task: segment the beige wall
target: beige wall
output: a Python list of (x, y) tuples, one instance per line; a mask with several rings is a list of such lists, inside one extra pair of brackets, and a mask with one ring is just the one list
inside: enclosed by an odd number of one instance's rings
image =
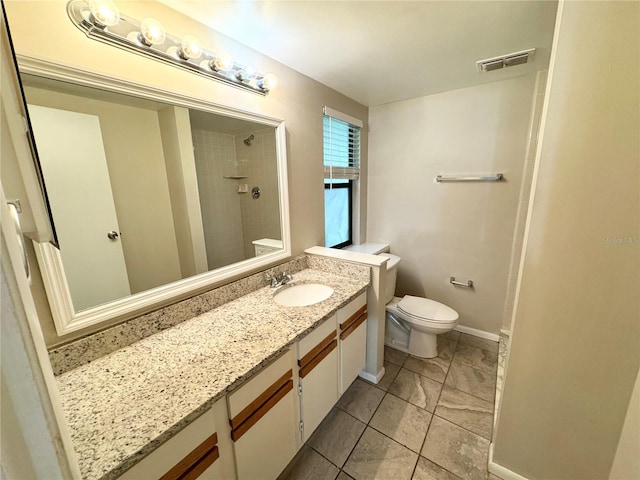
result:
[[(536, 80), (535, 73), (526, 76), (385, 105), (370, 109), (369, 210), (367, 236), (369, 241), (388, 241), (392, 252), (401, 256), (396, 293), (424, 296), (447, 304), (459, 312), (461, 325), (496, 334), (502, 325), (513, 239), (529, 133)], [(507, 181), (498, 183), (436, 183), (434, 179), (437, 174), (487, 174), (503, 172)], [(454, 287), (449, 282), (450, 275), (462, 281), (474, 280), (475, 290)]]
[[(132, 293), (143, 291), (181, 278), (170, 202), (157, 111), (150, 110), (32, 87), (25, 87), (25, 93), (29, 103), (37, 105), (99, 116), (101, 130), (120, 231), (129, 282)], [(157, 262), (158, 255), (163, 258), (163, 262)]]
[(636, 2), (568, 2), (561, 5), (547, 92), (548, 102), (543, 118), (532, 204), (529, 216), (513, 332), (502, 401), (494, 441), (494, 462), (529, 479), (603, 479), (609, 476), (640, 364), (640, 244), (639, 207), (640, 149), (639, 93), (640, 77), (640, 4)]
[[(208, 50), (225, 49), (240, 61), (277, 74), (279, 79), (279, 87), (265, 97), (222, 84), (129, 52), (88, 39), (67, 17), (64, 1), (51, 1), (37, 2), (8, 0), (5, 4), (17, 53), (37, 57), (90, 70), (203, 99), (214, 103), (283, 119), (286, 126), (292, 247), (293, 255), (299, 254), (310, 245), (323, 245), (324, 229), (323, 215), (322, 106), (327, 105), (366, 122), (368, 114), (366, 107), (257, 52), (250, 49), (156, 2), (126, 2), (121, 5), (124, 13), (136, 18), (153, 17), (162, 22), (171, 33), (180, 34), (188, 32), (200, 38)], [(57, 337), (48, 321), (43, 327), (49, 345), (87, 334), (86, 330), (61, 338)], [(33, 292), (41, 308), (46, 306), (43, 292), (38, 290)], [(366, 164), (367, 133), (364, 128), (362, 158)], [(366, 195), (366, 177), (363, 182), (363, 195)], [(53, 34), (34, 34), (34, 32), (56, 32)], [(47, 317), (47, 311), (40, 316)]]
[(162, 137), (162, 147), (164, 151), (169, 196), (175, 231), (175, 235), (182, 279), (208, 271), (206, 256), (205, 239), (203, 229), (195, 161), (188, 108), (169, 106), (158, 111), (158, 116)]
[(619, 480), (636, 479), (640, 478), (640, 370), (639, 370), (625, 419), (622, 431), (609, 477), (609, 480)]

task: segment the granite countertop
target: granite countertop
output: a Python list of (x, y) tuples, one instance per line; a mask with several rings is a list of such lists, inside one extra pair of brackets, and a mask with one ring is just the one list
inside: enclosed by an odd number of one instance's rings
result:
[(83, 479), (114, 479), (151, 452), (212, 406), (214, 402), (238, 386), (325, 319), (365, 290), (369, 283), (317, 270), (307, 269), (297, 273), (291, 284), (316, 282), (331, 286), (336, 292), (325, 301), (306, 307), (281, 307), (271, 299), (279, 289), (262, 288), (180, 324), (151, 336), (57, 377), (60, 395)]

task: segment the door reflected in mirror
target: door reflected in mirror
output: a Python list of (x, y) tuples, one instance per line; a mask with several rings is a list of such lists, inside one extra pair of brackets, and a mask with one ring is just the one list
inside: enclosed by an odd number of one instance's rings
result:
[(277, 125), (222, 115), (198, 109), (30, 75), (22, 75), (36, 145), (60, 245), (59, 253), (74, 310), (78, 312), (245, 261), (284, 249), (280, 189), (282, 164), (278, 159)]

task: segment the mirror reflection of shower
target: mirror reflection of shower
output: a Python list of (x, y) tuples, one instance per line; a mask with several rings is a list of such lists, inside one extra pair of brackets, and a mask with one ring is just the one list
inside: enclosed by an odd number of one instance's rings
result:
[[(254, 242), (266, 239), (281, 241), (279, 213), (278, 174), (277, 162), (269, 160), (277, 158), (277, 148), (274, 128), (242, 120), (227, 127), (200, 122), (201, 112), (191, 111), (190, 116), (195, 166), (198, 178), (198, 192), (208, 268), (217, 268), (254, 257), (264, 248)], [(252, 187), (258, 185), (261, 192), (259, 200), (255, 200), (252, 194)], [(275, 226), (269, 225), (276, 216)], [(221, 204), (225, 207), (223, 211), (218, 208)]]
[(252, 145), (251, 144), (251, 141), (255, 138), (253, 134), (251, 135), (242, 142), (248, 146)]

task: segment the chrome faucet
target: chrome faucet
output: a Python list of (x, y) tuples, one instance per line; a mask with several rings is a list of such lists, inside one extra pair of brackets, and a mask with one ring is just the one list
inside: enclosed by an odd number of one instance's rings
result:
[(270, 288), (276, 288), (280, 286), (284, 285), (293, 280), (293, 276), (286, 272), (282, 272), (281, 274), (277, 274), (273, 275), (269, 273), (265, 273), (265, 278), (270, 284)]

